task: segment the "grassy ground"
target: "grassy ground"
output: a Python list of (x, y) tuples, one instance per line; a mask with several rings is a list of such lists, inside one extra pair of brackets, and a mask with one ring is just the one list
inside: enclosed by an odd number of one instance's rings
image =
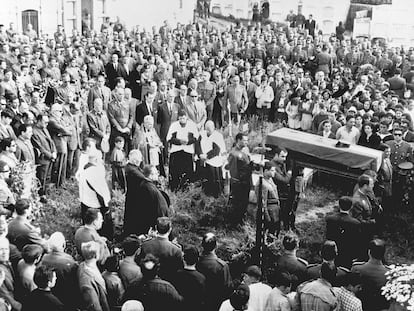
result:
[[(235, 229), (230, 227), (227, 221), (229, 212), (226, 196), (215, 199), (205, 196), (200, 187), (191, 186), (189, 190), (170, 194), (173, 209), (172, 218), (174, 226), (174, 234), (178, 236), (178, 242), (184, 245), (200, 245), (202, 235), (206, 232), (214, 232), (218, 237), (220, 242), (218, 250), (218, 254), (224, 259), (233, 263), (233, 271), (238, 271), (242, 265), (250, 262), (251, 250), (255, 240), (255, 216), (256, 208), (255, 204), (249, 205), (247, 223), (239, 228)], [(311, 186), (306, 190), (305, 198), (300, 201), (297, 213), (297, 227), (301, 241), (298, 255), (311, 262), (316, 262), (320, 260), (319, 253), (320, 248), (325, 239), (325, 218), (326, 214), (334, 211), (337, 199), (353, 188), (353, 182), (319, 174), (314, 176), (315, 184), (320, 186)], [(56, 231), (60, 231), (68, 238), (69, 251), (73, 253), (72, 241), (74, 232), (80, 225), (80, 205), (78, 199), (78, 191), (76, 183), (68, 182), (62, 189), (52, 189), (48, 197), (48, 202), (42, 207), (43, 215), (38, 221), (40, 227), (45, 234), (50, 234)], [(382, 235), (389, 246), (386, 258), (388, 262), (406, 263), (414, 261), (414, 212), (410, 210), (398, 210), (391, 213), (387, 217), (387, 225)], [(267, 122), (261, 122), (255, 118), (251, 118), (247, 121), (249, 130), (249, 145), (251, 149), (263, 143), (265, 136), (270, 132), (278, 128), (278, 126)], [(112, 199), (112, 205), (117, 234), (121, 233), (124, 211), (124, 196), (119, 192), (114, 192)], [(280, 252), (281, 245), (279, 240), (270, 245), (267, 253), (267, 260), (269, 265), (273, 264), (274, 259)], [(231, 136), (229, 128), (224, 128), (223, 133), (229, 150), (239, 129), (234, 126), (231, 130)]]
[[(173, 209), (172, 218), (174, 226), (174, 233), (178, 238), (178, 242), (183, 245), (200, 245), (202, 235), (207, 232), (213, 232), (218, 236), (220, 243), (218, 249), (219, 256), (232, 263), (232, 271), (236, 276), (245, 265), (252, 262), (252, 250), (255, 239), (255, 217), (256, 207), (253, 203), (249, 206), (246, 224), (236, 229), (230, 227), (227, 221), (228, 213), (227, 200), (225, 196), (215, 199), (205, 196), (200, 187), (192, 186), (189, 190), (171, 194), (172, 205)], [(297, 254), (312, 263), (320, 261), (319, 250), (325, 239), (325, 215), (335, 210), (336, 199), (340, 196), (340, 192), (320, 186), (310, 186), (306, 191), (305, 198), (300, 201), (297, 214), (297, 227), (300, 239), (300, 249)], [(72, 241), (74, 232), (81, 224), (80, 220), (77, 184), (70, 182), (60, 189), (53, 189), (48, 196), (48, 202), (42, 207), (43, 215), (38, 221), (43, 233), (49, 235), (56, 231), (61, 231), (68, 240), (68, 252), (75, 254)], [(386, 259), (390, 263), (409, 263), (414, 262), (414, 243), (411, 238), (414, 234), (414, 214), (410, 211), (404, 209), (387, 217), (388, 224), (383, 235), (389, 246)], [(117, 232), (121, 233), (124, 202), (124, 196), (117, 191), (113, 196), (112, 204)], [(270, 267), (280, 253), (281, 248), (280, 239), (268, 245), (269, 251), (266, 251), (265, 266)], [(286, 233), (282, 232), (280, 238)]]

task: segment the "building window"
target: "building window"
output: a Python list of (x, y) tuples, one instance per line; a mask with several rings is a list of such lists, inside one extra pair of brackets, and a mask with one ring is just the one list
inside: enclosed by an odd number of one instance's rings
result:
[(179, 9), (183, 9), (183, 0), (179, 0)]
[(35, 30), (37, 34), (38, 32), (38, 26), (39, 28), (38, 21), (38, 11), (34, 10), (26, 10), (22, 12), (22, 25), (23, 31), (26, 31), (27, 29), (27, 25), (30, 24), (33, 26), (33, 30)]

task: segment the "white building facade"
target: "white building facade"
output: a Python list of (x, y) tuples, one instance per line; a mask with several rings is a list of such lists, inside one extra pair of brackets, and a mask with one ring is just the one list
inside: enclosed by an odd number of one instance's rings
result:
[(142, 28), (146, 28), (150, 30), (152, 26), (160, 27), (166, 19), (172, 26), (178, 22), (183, 23), (187, 23), (192, 21), (197, 0), (85, 0), (0, 0), (0, 23), (8, 27), (9, 23), (14, 23), (15, 27), (18, 31), (24, 31), (29, 23), (33, 25), (34, 29), (40, 34), (53, 34), (56, 30), (58, 23), (64, 26), (66, 33), (70, 34), (73, 29), (81, 30), (82, 25), (82, 21), (88, 14), (90, 17), (90, 24), (92, 29), (99, 30), (105, 17), (109, 17), (114, 22), (118, 16), (128, 29), (138, 25)]
[[(318, 30), (322, 30), (323, 34), (330, 34), (335, 32), (335, 28), (339, 21), (345, 21), (350, 7), (350, 0), (269, 0), (269, 18), (275, 22), (285, 22), (288, 14), (292, 10), (296, 13), (300, 5), (302, 13), (307, 19), (310, 13), (312, 14), (318, 25)], [(259, 3), (262, 1), (256, 0), (212, 0), (212, 11), (225, 16), (232, 15), (237, 18), (250, 19), (252, 18), (252, 8), (255, 2)]]

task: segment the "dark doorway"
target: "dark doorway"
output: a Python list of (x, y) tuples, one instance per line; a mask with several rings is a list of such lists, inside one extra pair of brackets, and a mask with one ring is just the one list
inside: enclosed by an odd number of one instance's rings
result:
[(33, 30), (36, 31), (37, 34), (39, 34), (39, 28), (38, 11), (36, 10), (26, 10), (22, 12), (22, 25), (23, 31), (24, 33), (27, 29), (27, 25), (30, 24), (33, 26)]

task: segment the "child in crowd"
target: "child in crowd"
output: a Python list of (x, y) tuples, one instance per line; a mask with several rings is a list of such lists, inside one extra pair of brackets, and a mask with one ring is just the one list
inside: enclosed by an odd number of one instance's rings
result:
[(123, 137), (117, 136), (114, 141), (115, 145), (113, 150), (111, 156), (110, 160), (112, 169), (112, 190), (120, 190), (125, 193), (126, 178), (124, 169), (126, 164), (126, 155), (124, 149), (125, 141)]

